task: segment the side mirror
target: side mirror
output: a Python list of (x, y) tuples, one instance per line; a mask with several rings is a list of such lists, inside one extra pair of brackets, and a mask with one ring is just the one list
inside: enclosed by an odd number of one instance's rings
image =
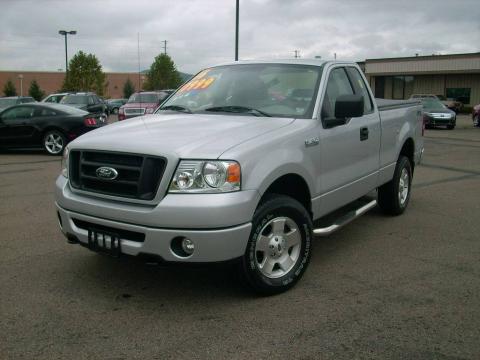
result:
[(364, 99), (362, 95), (341, 95), (336, 99), (335, 106), (335, 119), (345, 119), (355, 117), (359, 117), (363, 116), (364, 110)]

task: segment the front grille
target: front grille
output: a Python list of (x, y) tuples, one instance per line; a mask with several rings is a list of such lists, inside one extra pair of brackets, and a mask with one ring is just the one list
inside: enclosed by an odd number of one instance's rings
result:
[[(70, 168), (69, 173), (70, 183), (73, 188), (84, 191), (129, 198), (144, 200), (152, 200), (155, 196), (166, 165), (166, 158), (160, 157), (148, 156), (113, 152), (72, 150), (70, 153)], [(97, 170), (101, 167), (109, 167), (115, 169), (119, 175), (113, 180), (97, 177)]]
[(128, 240), (136, 242), (144, 242), (145, 238), (145, 234), (143, 233), (126, 230), (114, 228), (85, 221), (74, 218), (72, 218), (73, 223), (74, 221), (75, 226), (79, 228), (87, 231), (92, 230), (100, 231), (104, 231), (116, 234), (122, 239)]
[(144, 108), (125, 108), (125, 114), (128, 115), (143, 115), (145, 113), (146, 109)]

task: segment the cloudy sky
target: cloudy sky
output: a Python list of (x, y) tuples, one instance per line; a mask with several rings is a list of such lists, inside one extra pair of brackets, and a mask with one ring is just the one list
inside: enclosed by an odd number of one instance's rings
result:
[[(69, 56), (80, 50), (96, 55), (106, 71), (138, 71), (137, 34), (140, 38), (140, 61), (142, 70), (148, 68), (156, 55), (162, 51), (162, 40), (167, 40), (167, 50), (180, 71), (194, 73), (204, 67), (234, 59), (235, 0), (119, 0), (115, 1), (71, 0), (52, 1), (0, 0), (0, 70), (56, 70), (65, 68), (63, 37), (57, 34), (60, 29), (77, 30), (78, 34), (69, 38)], [(333, 58), (335, 52), (339, 58), (350, 60), (363, 60), (367, 58), (440, 54), (474, 52), (480, 51), (480, 8), (477, 0), (275, 0), (240, 0), (240, 59), (292, 58), (295, 50), (299, 50), (301, 57)]]

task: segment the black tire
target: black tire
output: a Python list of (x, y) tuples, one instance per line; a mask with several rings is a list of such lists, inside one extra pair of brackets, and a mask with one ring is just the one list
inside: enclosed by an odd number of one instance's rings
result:
[(42, 143), (43, 147), (47, 152), (48, 154), (53, 155), (62, 155), (65, 147), (67, 144), (67, 140), (64, 134), (57, 130), (47, 130), (44, 135)]
[(453, 130), (455, 127), (455, 125), (447, 125), (447, 129), (449, 130)]
[[(403, 213), (408, 205), (409, 199), (410, 199), (412, 179), (412, 166), (409, 159), (406, 156), (400, 155), (396, 165), (393, 179), (387, 183), (378, 188), (378, 205), (383, 212), (390, 215), (399, 215)], [(406, 197), (404, 192), (405, 188), (401, 185), (405, 183), (405, 176), (404, 169), (408, 177)], [(403, 189), (402, 194), (400, 194), (401, 186)]]
[[(248, 242), (246, 251), (240, 262), (240, 274), (245, 283), (256, 292), (265, 295), (277, 294), (286, 291), (297, 283), (306, 269), (310, 260), (312, 247), (312, 221), (306, 209), (296, 200), (287, 196), (274, 194), (268, 196), (259, 206), (254, 215), (252, 223), (252, 230)], [(286, 237), (279, 235), (280, 231)], [(258, 248), (266, 248), (264, 251)], [(267, 271), (271, 266), (271, 272)], [(277, 231), (274, 231), (274, 224)]]

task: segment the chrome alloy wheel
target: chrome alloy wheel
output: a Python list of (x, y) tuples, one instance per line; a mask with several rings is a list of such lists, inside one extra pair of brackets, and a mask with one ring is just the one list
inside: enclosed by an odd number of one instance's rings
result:
[(255, 259), (257, 267), (263, 275), (269, 278), (278, 278), (287, 274), (295, 265), (299, 258), (302, 241), (302, 236), (296, 223), (291, 219), (287, 217), (276, 217), (267, 222), (260, 232), (256, 240), (255, 249)]
[(57, 154), (61, 152), (63, 150), (64, 146), (64, 141), (61, 135), (54, 133), (49, 133), (45, 138), (45, 147), (47, 151), (51, 154)]
[(399, 179), (398, 193), (398, 197), (400, 205), (404, 206), (407, 200), (410, 186), (410, 179), (408, 170), (405, 168), (403, 168)]

